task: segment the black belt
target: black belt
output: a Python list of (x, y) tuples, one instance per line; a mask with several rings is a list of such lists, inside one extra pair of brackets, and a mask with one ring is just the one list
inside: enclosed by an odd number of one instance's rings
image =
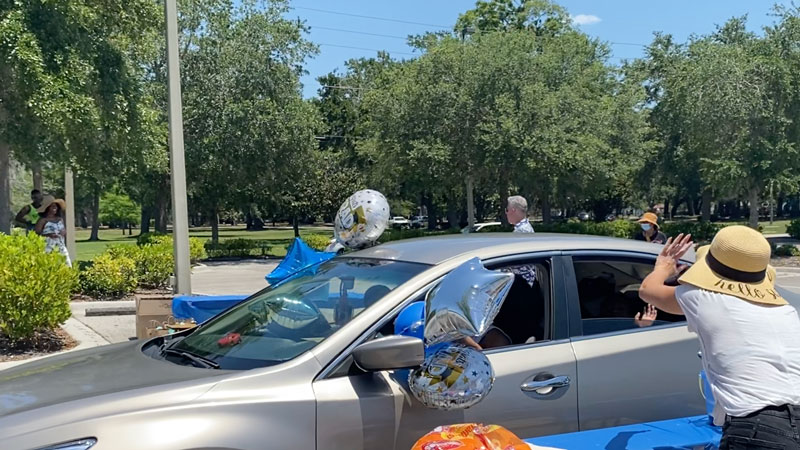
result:
[[(793, 417), (798, 417), (800, 414), (800, 405), (782, 405), (778, 406), (768, 406), (752, 413), (739, 417), (733, 417), (733, 419), (740, 418), (752, 418), (762, 414), (789, 419)], [(726, 423), (731, 421), (732, 417), (730, 416), (726, 416)]]

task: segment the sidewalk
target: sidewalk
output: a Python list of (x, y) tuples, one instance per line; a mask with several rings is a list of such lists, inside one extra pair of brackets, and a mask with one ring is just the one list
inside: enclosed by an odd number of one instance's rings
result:
[(0, 370), (6, 369), (28, 362), (34, 361), (54, 355), (64, 353), (91, 348), (102, 345), (110, 344), (110, 342), (87, 326), (80, 321), (73, 317), (68, 319), (66, 323), (62, 325), (62, 329), (75, 339), (79, 344), (75, 347), (66, 351), (44, 356), (35, 357), (17, 361), (0, 362)]
[(207, 262), (193, 268), (191, 277), (192, 291), (195, 295), (250, 295), (268, 286), (265, 276), (277, 266), (280, 260), (245, 260), (241, 261), (221, 261)]

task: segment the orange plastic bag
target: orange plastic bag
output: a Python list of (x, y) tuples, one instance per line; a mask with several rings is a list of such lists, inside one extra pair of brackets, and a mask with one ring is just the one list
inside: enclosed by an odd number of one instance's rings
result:
[(529, 450), (534, 447), (527, 444), (505, 428), (497, 425), (486, 425), (470, 423), (466, 424), (457, 424), (438, 427), (418, 440), (411, 450)]

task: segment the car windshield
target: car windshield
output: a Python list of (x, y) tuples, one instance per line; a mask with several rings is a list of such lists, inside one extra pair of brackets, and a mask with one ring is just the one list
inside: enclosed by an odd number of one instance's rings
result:
[(172, 359), (182, 352), (208, 360), (222, 369), (241, 370), (278, 364), (292, 359), (315, 346), (396, 287), (426, 269), (427, 265), (396, 261), (359, 258), (336, 258), (320, 264), (313, 273), (305, 273), (268, 288), (206, 323), (195, 332), (171, 346), (166, 355)]

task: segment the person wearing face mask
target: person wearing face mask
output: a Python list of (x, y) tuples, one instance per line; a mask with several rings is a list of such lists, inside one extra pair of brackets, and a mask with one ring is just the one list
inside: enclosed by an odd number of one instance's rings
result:
[(635, 238), (636, 240), (645, 241), (658, 244), (665, 244), (667, 240), (666, 235), (659, 230), (658, 222), (658, 217), (653, 212), (647, 212), (642, 215), (638, 222), (641, 227), (641, 232), (636, 234)]

